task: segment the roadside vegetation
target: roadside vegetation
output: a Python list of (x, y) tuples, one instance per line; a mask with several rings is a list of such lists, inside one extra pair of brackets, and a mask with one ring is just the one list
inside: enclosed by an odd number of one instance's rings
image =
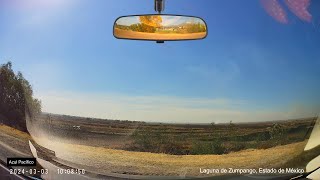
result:
[(26, 121), (27, 116), (35, 116), (41, 112), (41, 101), (33, 97), (33, 92), (32, 87), (28, 81), (24, 77), (21, 72), (15, 73), (12, 68), (12, 63), (8, 61), (8, 63), (0, 65), (0, 123), (16, 128), (22, 131), (27, 132)]
[[(176, 124), (154, 123), (149, 123), (134, 121), (126, 121), (106, 119), (85, 118), (79, 117), (49, 114), (43, 114), (38, 120), (38, 124), (44, 132), (53, 137), (65, 138), (75, 143), (82, 144), (89, 144), (95, 146), (121, 150), (157, 153), (176, 155), (218, 155), (231, 153), (249, 149), (266, 149), (275, 147), (304, 141), (308, 139), (317, 117), (289, 120), (239, 124), (231, 122), (224, 124)], [(75, 125), (81, 127), (81, 133), (72, 127)]]
[(257, 132), (251, 132), (247, 129), (245, 133), (244, 129), (230, 122), (230, 124), (222, 126), (217, 126), (213, 124), (207, 128), (204, 133), (203, 129), (190, 128), (190, 132), (182, 132), (169, 126), (161, 126), (161, 128), (146, 127), (138, 129), (131, 136), (133, 140), (132, 143), (126, 146), (127, 150), (147, 152), (171, 154), (176, 155), (194, 155), (215, 154), (217, 155), (230, 153), (248, 149), (265, 149), (288, 144), (304, 141), (309, 135), (310, 131), (308, 126), (303, 126), (293, 127), (286, 123), (274, 123), (264, 128)]

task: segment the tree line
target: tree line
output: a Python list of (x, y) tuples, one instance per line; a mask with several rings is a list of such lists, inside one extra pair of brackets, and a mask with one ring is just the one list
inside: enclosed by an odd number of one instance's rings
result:
[(160, 32), (163, 31), (167, 31), (166, 28), (173, 32), (178, 33), (183, 33), (181, 34), (190, 33), (195, 33), (206, 32), (206, 26), (205, 24), (197, 23), (186, 24), (179, 26), (166, 27), (158, 26), (151, 26), (144, 23), (135, 23), (137, 24), (132, 24), (129, 26), (122, 25), (116, 24), (116, 28), (124, 30), (129, 30), (137, 32), (141, 32), (154, 33), (158, 31)]
[(33, 92), (32, 87), (28, 81), (26, 80), (21, 72), (15, 73), (12, 68), (12, 64), (13, 63), (9, 62), (0, 66), (0, 123), (2, 123), (20, 130), (27, 132), (26, 118), (29, 117), (31, 118), (42, 112), (41, 111), (41, 101), (33, 97)]
[(119, 29), (125, 30), (129, 30), (139, 32), (145, 32), (152, 33), (156, 32), (157, 28), (152, 26), (146, 25), (147, 24), (136, 23), (138, 24), (133, 24), (129, 26), (120, 25), (116, 24), (116, 27)]

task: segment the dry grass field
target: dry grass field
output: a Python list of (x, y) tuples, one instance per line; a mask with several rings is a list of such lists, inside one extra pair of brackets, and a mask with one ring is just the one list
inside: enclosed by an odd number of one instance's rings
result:
[(88, 171), (93, 171), (101, 174), (118, 173), (122, 174), (139, 175), (166, 176), (200, 176), (199, 168), (255, 168), (259, 167), (264, 168), (268, 167), (270, 168), (279, 167), (300, 154), (303, 150), (306, 143), (304, 142), (296, 143), (288, 145), (280, 146), (263, 150), (256, 150), (252, 149), (221, 155), (172, 155), (143, 152), (134, 152), (97, 147), (60, 143), (56, 141), (52, 142), (45, 140), (45, 142), (50, 148), (56, 152), (56, 156), (66, 164), (69, 162), (78, 168), (84, 168)]
[[(129, 121), (109, 120), (76, 117), (47, 114), (35, 119), (33, 135), (44, 136), (54, 139), (58, 138), (60, 142), (122, 150), (159, 153), (179, 155), (224, 154), (247, 149), (265, 149), (281, 145), (290, 144), (303, 141), (309, 136), (314, 124), (315, 118), (311, 118), (283, 121), (275, 121), (256, 123), (230, 124), (176, 124), (154, 123), (149, 123)], [(79, 129), (73, 127), (78, 125)]]
[[(285, 128), (286, 134), (279, 139), (263, 139), (269, 131), (274, 126), (275, 122), (240, 124), (168, 124), (110, 120), (106, 120), (54, 115), (43, 115), (34, 122), (32, 137), (39, 145), (54, 151), (56, 155), (55, 161), (74, 168), (83, 168), (90, 172), (106, 175), (114, 173), (130, 175), (173, 176), (200, 176), (200, 168), (259, 168), (296, 167), (295, 158), (299, 159), (298, 165), (302, 167), (309, 159), (302, 156), (303, 150), (307, 141), (309, 132), (313, 127), (314, 118), (278, 122), (282, 128), (280, 132)], [(22, 149), (26, 155), (30, 152), (27, 141), (31, 138), (28, 134), (4, 125), (0, 125), (0, 142), (8, 145), (13, 149)], [(217, 143), (215, 135), (219, 134), (220, 145), (224, 151), (220, 154), (210, 149), (205, 151), (198, 154), (192, 151), (188, 154), (165, 153), (151, 149), (158, 146), (176, 148), (180, 148), (179, 143), (183, 144), (182, 148), (193, 149), (193, 141), (204, 143), (210, 142)], [(150, 142), (156, 141), (150, 149), (145, 149), (142, 153), (140, 148)], [(230, 151), (229, 146), (242, 144), (241, 148)], [(127, 145), (136, 145), (137, 149), (128, 150)], [(187, 138), (180, 141), (175, 139), (182, 136)], [(143, 140), (141, 146), (134, 144)], [(318, 153), (312, 152), (310, 159)], [(73, 127), (79, 125), (79, 129)]]

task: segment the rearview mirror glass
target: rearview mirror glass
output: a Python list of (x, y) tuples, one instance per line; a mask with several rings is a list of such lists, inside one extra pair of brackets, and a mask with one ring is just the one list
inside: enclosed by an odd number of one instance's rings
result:
[(114, 36), (119, 39), (147, 40), (160, 41), (185, 40), (189, 40), (204, 39), (207, 35), (207, 26), (204, 20), (201, 19), (201, 18), (189, 16), (167, 15), (161, 15), (157, 14), (155, 15), (144, 15), (124, 16), (119, 18), (115, 21), (114, 28)]

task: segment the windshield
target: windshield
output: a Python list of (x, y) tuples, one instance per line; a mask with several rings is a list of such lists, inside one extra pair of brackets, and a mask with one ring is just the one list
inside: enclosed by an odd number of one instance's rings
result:
[[(94, 0), (44, 0), (0, 0), (0, 67), (0, 159), (5, 165), (8, 157), (20, 157), (36, 158), (38, 171), (32, 175), (29, 171), (19, 175), (50, 179), (67, 179), (74, 177), (89, 179), (109, 179), (106, 177), (135, 178), (156, 178), (261, 175), (284, 175), (311, 172), (306, 168), (308, 163), (319, 155), (319, 143), (315, 140), (309, 151), (305, 149), (320, 112), (320, 68), (320, 3), (315, 0), (269, 0), (246, 1), (224, 0), (208, 1), (203, 0), (167, 1), (164, 13), (201, 17), (206, 23), (208, 33), (205, 39), (192, 41), (170, 41), (160, 44), (155, 42), (117, 39), (113, 35), (114, 22), (120, 16), (143, 14), (154, 14), (154, 0), (114, 0), (110, 1)], [(168, 24), (179, 24), (180, 18), (165, 19)], [(12, 165), (12, 169), (24, 169)], [(312, 136), (317, 139), (320, 133)]]

